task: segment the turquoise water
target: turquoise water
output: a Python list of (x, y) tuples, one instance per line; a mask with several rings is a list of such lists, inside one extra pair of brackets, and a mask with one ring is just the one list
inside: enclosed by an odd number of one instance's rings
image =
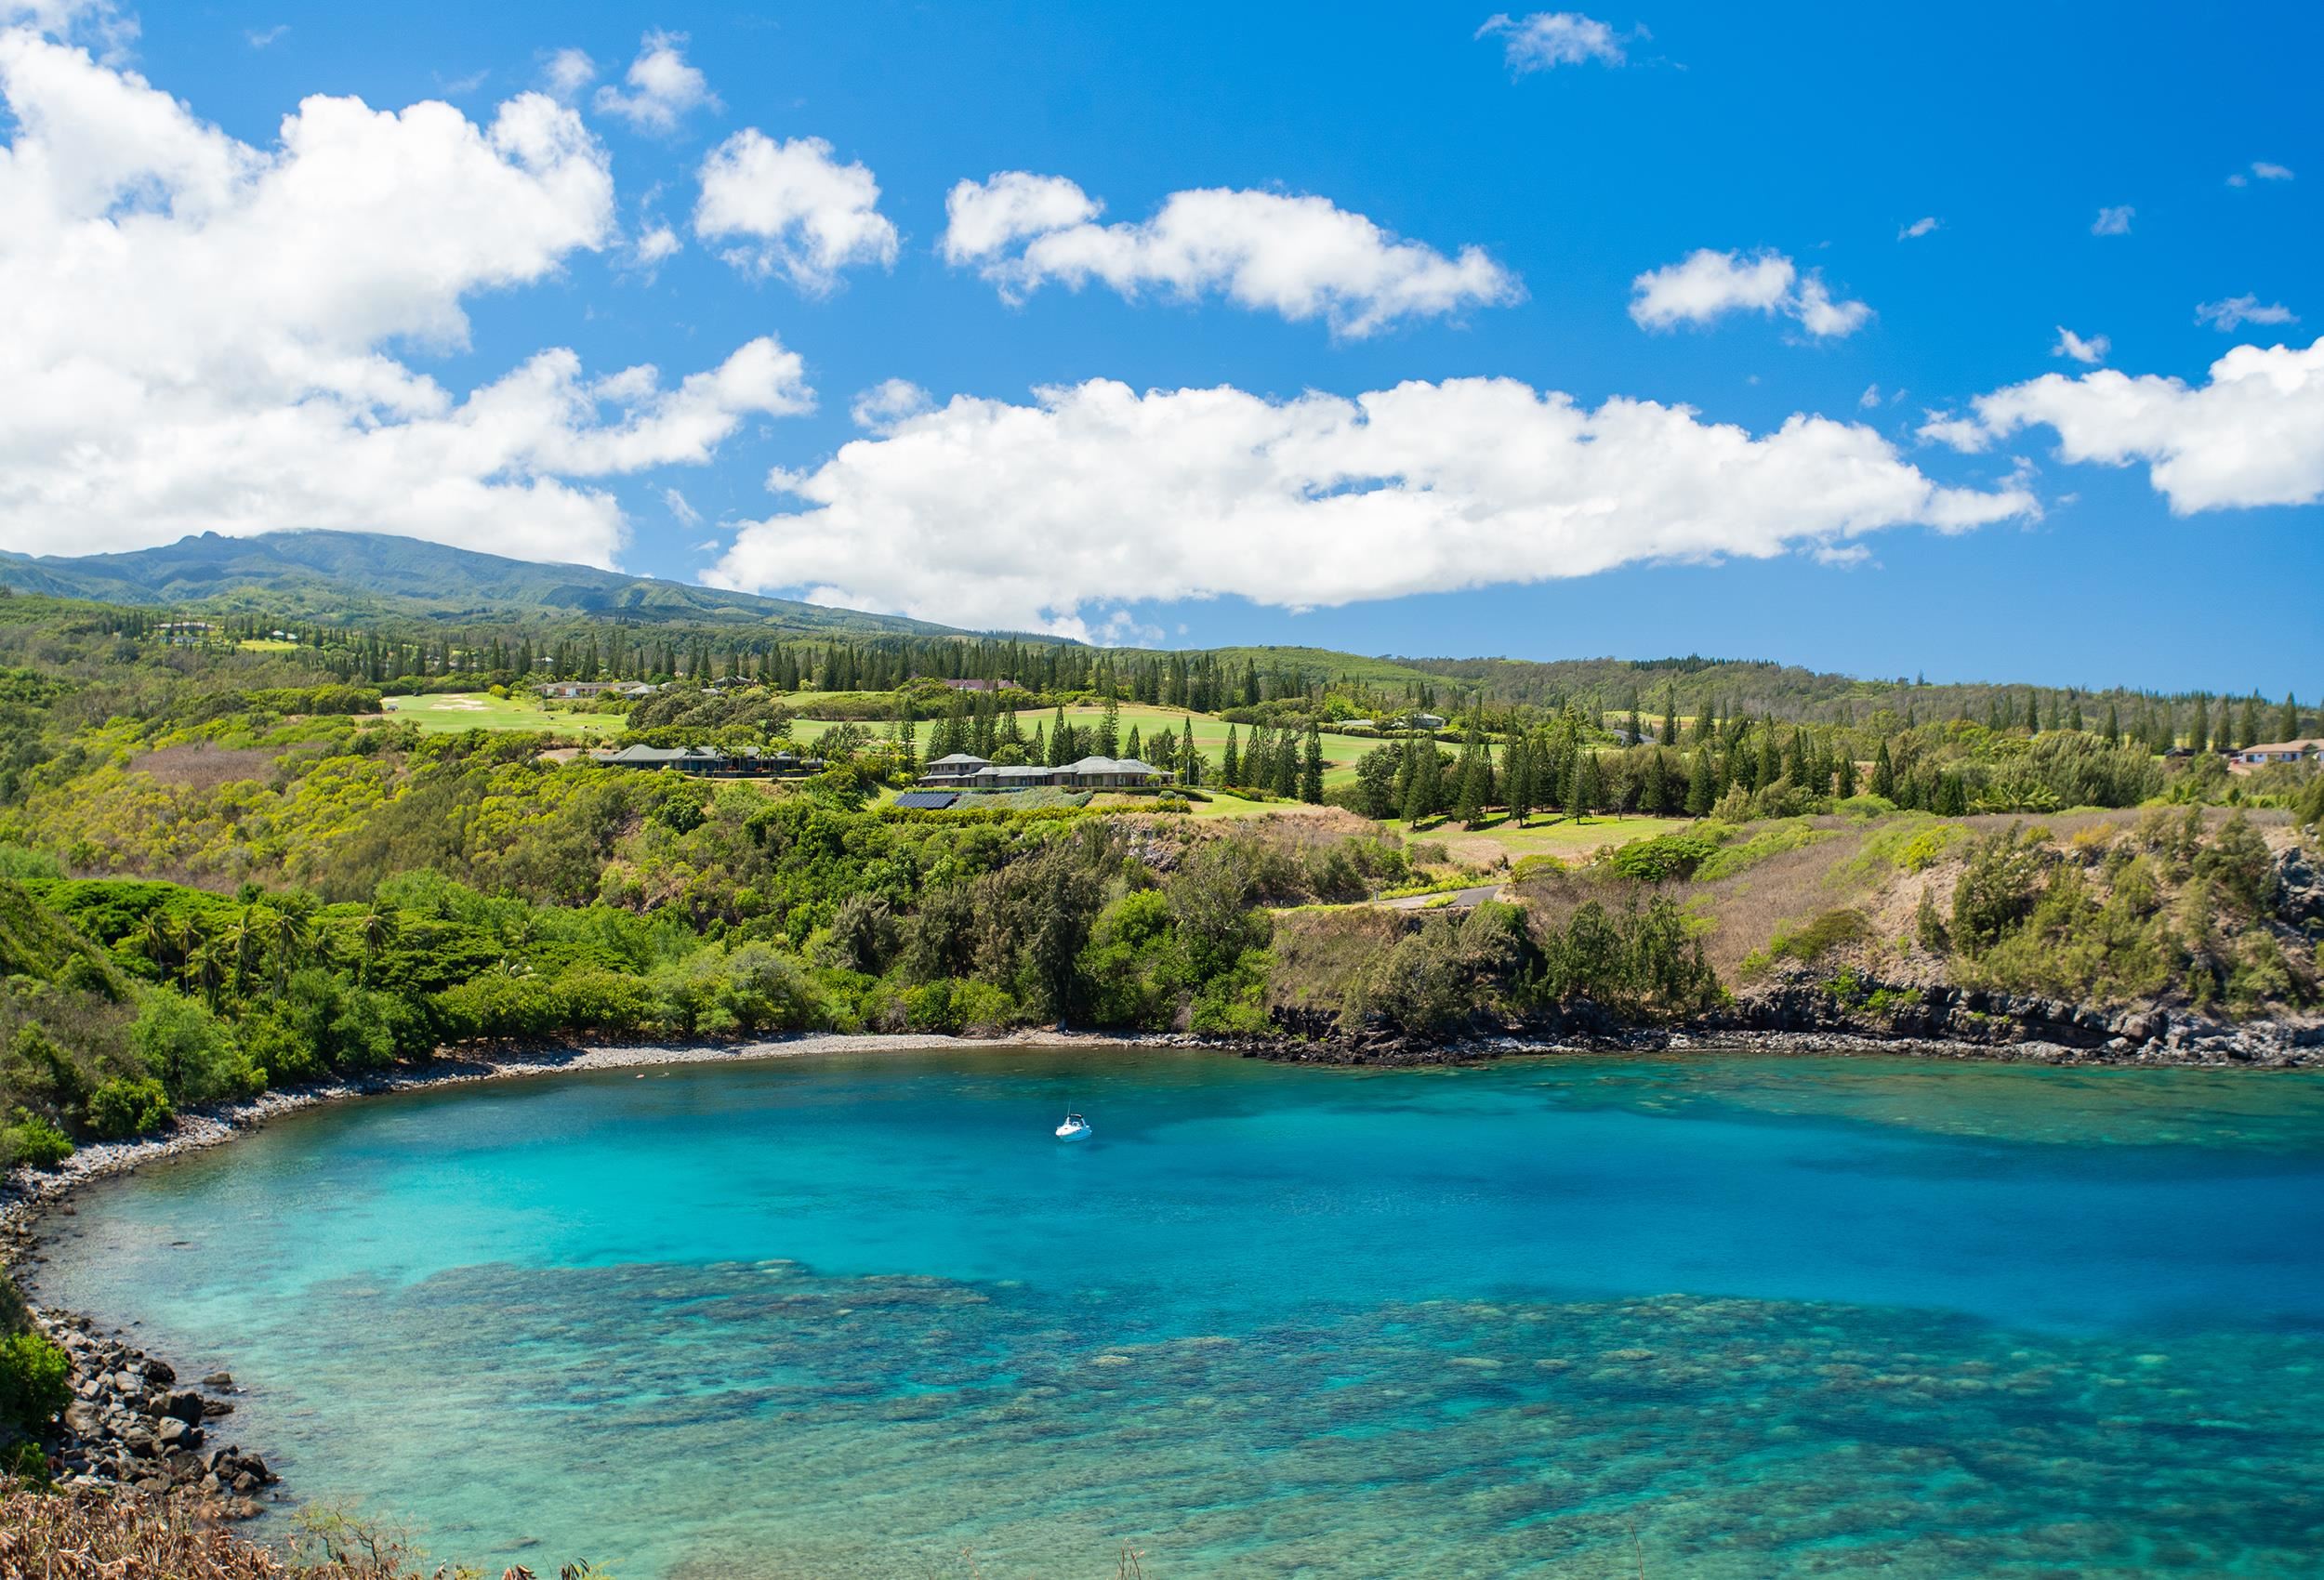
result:
[[(1449, 1072), (1317, 1072), (1201, 1054), (1016, 1050), (821, 1058), (548, 1079), (368, 1101), (295, 1116), (239, 1143), (91, 1190), (59, 1230), (40, 1293), (138, 1329), (147, 1346), (254, 1385), (231, 1426), (304, 1495), (348, 1494), (413, 1525), (437, 1557), (536, 1567), (588, 1556), (627, 1579), (969, 1574), (1112, 1576), (1125, 1540), (1159, 1576), (1809, 1576), (2317, 1575), (2324, 1552), (2324, 1080), (2201, 1072), (2091, 1073), (1875, 1060), (1557, 1059)], [(1068, 1148), (1048, 1134), (1069, 1101), (1091, 1116), (1098, 1139)]]

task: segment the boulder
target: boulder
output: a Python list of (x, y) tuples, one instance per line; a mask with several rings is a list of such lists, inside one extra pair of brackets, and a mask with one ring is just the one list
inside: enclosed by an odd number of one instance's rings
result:
[(203, 1417), (206, 1402), (199, 1392), (191, 1389), (178, 1389), (165, 1394), (162, 1406), (162, 1413), (189, 1424), (197, 1424)]
[(143, 1367), (144, 1376), (149, 1382), (164, 1387), (174, 1384), (177, 1380), (174, 1369), (159, 1359), (149, 1358), (144, 1361)]
[(221, 1370), (205, 1376), (200, 1380), (205, 1388), (219, 1389), (231, 1388), (235, 1385), (231, 1374)]

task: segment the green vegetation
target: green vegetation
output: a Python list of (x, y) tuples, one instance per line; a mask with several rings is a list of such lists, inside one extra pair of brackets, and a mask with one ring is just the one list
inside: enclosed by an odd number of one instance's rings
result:
[[(1499, 667), (1465, 694), (1440, 670), (1287, 649), (1155, 655), (923, 630), (598, 616), (534, 604), (488, 624), (348, 609), (298, 625), (250, 592), (190, 619), (19, 593), (0, 608), (0, 1160), (53, 1165), (76, 1143), (150, 1133), (183, 1111), (282, 1085), (427, 1058), (442, 1044), (601, 1036), (736, 1037), (815, 1028), (981, 1032), (1052, 1021), (1135, 1030), (1443, 1032), (1590, 1011), (1637, 1020), (1684, 1019), (1762, 972), (1840, 971), (2119, 1002), (2161, 999), (2249, 1014), (2316, 1000), (2315, 921), (2278, 906), (2276, 862), (2324, 804), (2313, 768), (2230, 774), (2221, 758), (2158, 755), (2197, 728), (2193, 709), (2158, 699), (1992, 695), (1987, 717), (1936, 718), (1934, 688), (1791, 689), (1747, 709), (1754, 666), (1650, 667), (1636, 717)], [(891, 806), (924, 759), (959, 749), (1008, 762), (1135, 755), (1176, 768), (1181, 786), (1144, 796), (1046, 791), (929, 813)], [(812, 750), (829, 764), (806, 779), (720, 782), (603, 766), (571, 748), (588, 736), (651, 744)], [(570, 677), (648, 680), (645, 700), (541, 706), (538, 686)], [(1505, 881), (1512, 903), (1384, 913), (1366, 903), (1386, 892), (1435, 896)], [(1393, 729), (1430, 704), (1454, 719), (1444, 730)], [(944, 678), (1019, 679), (1021, 691), (953, 690)], [(1828, 715), (1778, 719), (1773, 707), (1814, 696)], [(2245, 726), (2205, 704), (2201, 737)]]

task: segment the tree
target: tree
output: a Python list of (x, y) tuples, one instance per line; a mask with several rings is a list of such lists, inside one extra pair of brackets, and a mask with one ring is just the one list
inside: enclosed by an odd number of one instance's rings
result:
[(1120, 756), (1119, 714), (1118, 701), (1109, 692), (1096, 732), (1093, 755), (1112, 758)]
[(1512, 736), (1506, 749), (1504, 761), (1505, 797), (1510, 816), (1515, 826), (1524, 827), (1532, 811), (1536, 794), (1534, 748), (1529, 736), (1522, 731)]
[(1221, 783), (1232, 786), (1238, 786), (1242, 783), (1241, 764), (1235, 728), (1231, 724), (1223, 751), (1221, 764)]
[(1590, 810), (1601, 804), (1604, 798), (1604, 785), (1596, 753), (1585, 747), (1576, 753), (1571, 785), (1567, 799), (1568, 813), (1578, 823), (1583, 821)]
[(1321, 804), (1324, 798), (1324, 760), (1318, 728), (1312, 721), (1306, 735), (1299, 792), (1301, 798), (1310, 804)]
[(1358, 793), (1363, 815), (1375, 820), (1385, 820), (1397, 816), (1402, 804), (1397, 785), (1403, 755), (1393, 746), (1384, 744), (1371, 749), (1359, 758), (1356, 767)]
[(1887, 742), (1884, 738), (1879, 744), (1873, 766), (1869, 788), (1872, 795), (1893, 800), (1896, 794), (1896, 776)]
[(1132, 724), (1123, 744), (1120, 755), (1128, 759), (1142, 759), (1144, 748), (1139, 727)]
[(1659, 744), (1666, 747), (1677, 746), (1679, 731), (1674, 686), (1666, 688), (1665, 706), (1660, 731)]
[(1296, 753), (1287, 730), (1274, 744), (1271, 754), (1272, 787), (1274, 793), (1287, 799), (1297, 796), (1299, 789), (1299, 770)]
[(1472, 734), (1457, 770), (1458, 779), (1453, 816), (1466, 827), (1473, 829), (1484, 821), (1486, 787), (1480, 749)]
[(2109, 701), (2101, 734), (2102, 738), (2109, 747), (2118, 745), (2121, 739), (2118, 710), (2116, 704)]
[(1843, 747), (1839, 757), (1837, 770), (1837, 794), (1840, 798), (1845, 799), (1855, 796), (1858, 788), (1858, 779), (1856, 766), (1852, 755)]
[(1718, 793), (1710, 747), (1697, 746), (1693, 755), (1684, 809), (1689, 816), (1698, 817), (1706, 815), (1716, 802)]
[(2299, 709), (2294, 696), (2288, 692), (2278, 716), (2277, 740), (2289, 741), (2299, 737)]

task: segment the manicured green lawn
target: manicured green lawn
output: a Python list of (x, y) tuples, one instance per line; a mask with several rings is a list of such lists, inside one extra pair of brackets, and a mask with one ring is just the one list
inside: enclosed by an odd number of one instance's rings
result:
[[(1120, 709), (1119, 726), (1124, 737), (1134, 725), (1146, 739), (1161, 730), (1184, 731), (1191, 718), (1196, 746), (1209, 761), (1213, 777), (1222, 757), (1229, 724), (1214, 717), (1131, 705)], [(1356, 758), (1380, 742), (1367, 737), (1338, 735), (1327, 731), (1322, 734), (1327, 787), (1353, 781)], [(794, 722), (792, 734), (802, 743), (818, 738), (832, 724), (802, 718)], [(1024, 710), (1019, 714), (1020, 726), (1028, 738), (1037, 723), (1045, 727), (1055, 719), (1054, 710)], [(1103, 716), (1102, 707), (1067, 708), (1065, 717), (1077, 727), (1096, 723)], [(918, 725), (918, 738), (924, 744), (931, 724), (923, 718)], [(1250, 732), (1248, 726), (1235, 726), (1237, 743), (1248, 742)], [(887, 725), (868, 725), (877, 733), (886, 733)], [(812, 695), (802, 700), (802, 707), (812, 707)]]
[(625, 722), (619, 716), (549, 710), (533, 699), (497, 698), (482, 693), (451, 693), (416, 696), (390, 696), (383, 701), (386, 710), (397, 719), (414, 722), (427, 732), (455, 732), (478, 729), (507, 731), (548, 731), (578, 735), (605, 736), (620, 733)]

